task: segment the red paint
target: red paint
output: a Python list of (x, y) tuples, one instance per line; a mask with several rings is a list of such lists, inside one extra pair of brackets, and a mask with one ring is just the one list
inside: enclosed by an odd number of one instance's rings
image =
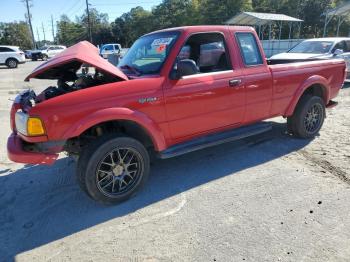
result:
[[(324, 89), (324, 98), (326, 104), (337, 95), (343, 83), (345, 64), (343, 60), (331, 60), (267, 66), (261, 45), (259, 47), (263, 57), (263, 65), (245, 67), (235, 36), (235, 32), (252, 32), (257, 39), (255, 31), (248, 27), (208, 26), (192, 26), (173, 29), (181, 32), (159, 74), (145, 77), (138, 77), (128, 80), (124, 74), (97, 55), (97, 50), (84, 42), (69, 48), (60, 55), (34, 70), (26, 79), (42, 76), (48, 68), (52, 68), (69, 60), (75, 60), (96, 65), (126, 81), (122, 81), (85, 89), (47, 100), (30, 109), (29, 115), (40, 117), (44, 122), (47, 136), (33, 138), (17, 135), (12, 123), (14, 135), (9, 138), (8, 145), (9, 158), (13, 161), (27, 163), (43, 163), (46, 155), (24, 152), (21, 148), (20, 139), (31, 142), (66, 140), (79, 135), (90, 127), (99, 123), (112, 120), (133, 120), (149, 134), (157, 151), (161, 151), (177, 143), (218, 131), (240, 126), (276, 116), (288, 116), (292, 114), (300, 97), (306, 89), (315, 84), (321, 85)], [(189, 36), (201, 32), (220, 32), (224, 35), (233, 69), (228, 71), (194, 75), (177, 80), (169, 80), (169, 74), (182, 47)], [(228, 85), (231, 79), (240, 79), (241, 83), (233, 88)], [(155, 101), (140, 103), (144, 98), (156, 98)], [(57, 152), (51, 152), (48, 163), (53, 160)], [(10, 117), (13, 123), (14, 113), (17, 109), (15, 105)]]

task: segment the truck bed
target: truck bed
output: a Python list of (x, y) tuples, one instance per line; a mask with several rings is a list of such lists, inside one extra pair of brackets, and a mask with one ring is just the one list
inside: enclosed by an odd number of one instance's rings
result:
[(271, 111), (272, 115), (278, 115), (282, 114), (281, 109), (285, 111), (293, 98), (296, 97), (296, 93), (302, 85), (305, 85), (317, 78), (321, 81), (330, 86), (330, 90), (327, 99), (332, 99), (339, 93), (339, 88), (344, 81), (345, 73), (345, 68), (344, 61), (340, 59), (333, 59), (331, 60), (321, 60), (297, 62), (275, 64), (269, 65), (273, 81), (273, 101)]

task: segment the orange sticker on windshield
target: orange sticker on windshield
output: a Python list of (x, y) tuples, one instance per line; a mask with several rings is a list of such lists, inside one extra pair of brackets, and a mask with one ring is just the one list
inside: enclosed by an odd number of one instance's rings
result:
[(165, 46), (164, 44), (159, 46), (156, 48), (156, 50), (158, 53), (162, 53), (166, 48), (166, 44)]

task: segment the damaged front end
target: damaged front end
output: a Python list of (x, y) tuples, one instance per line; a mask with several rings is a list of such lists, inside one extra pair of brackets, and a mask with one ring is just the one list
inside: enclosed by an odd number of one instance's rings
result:
[(37, 67), (25, 80), (28, 81), (32, 78), (56, 80), (58, 84), (46, 88), (41, 93), (37, 94), (32, 90), (27, 90), (19, 94), (16, 98), (11, 109), (11, 128), (13, 133), (8, 140), (8, 155), (9, 159), (15, 162), (37, 164), (52, 164), (57, 158), (59, 152), (63, 151), (66, 141), (48, 141), (49, 136), (48, 132), (45, 128), (44, 120), (40, 117), (40, 112), (35, 115), (31, 115), (31, 109), (40, 103), (44, 103), (47, 100), (84, 89), (115, 82), (128, 80), (127, 76), (117, 68), (99, 56), (97, 48), (88, 42), (84, 41), (77, 44), (67, 49), (58, 55)]

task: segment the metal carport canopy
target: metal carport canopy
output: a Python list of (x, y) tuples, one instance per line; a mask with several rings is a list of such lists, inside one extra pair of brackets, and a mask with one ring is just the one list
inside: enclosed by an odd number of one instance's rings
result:
[(282, 14), (263, 13), (251, 12), (243, 12), (226, 21), (226, 24), (237, 25), (253, 25), (257, 26), (264, 25), (268, 24), (274, 21), (297, 22), (302, 22), (304, 21), (293, 17)]
[(327, 15), (345, 15), (350, 14), (350, 3), (348, 2), (349, 3), (344, 3), (344, 4), (334, 9), (327, 12), (326, 11)]
[(336, 34), (338, 37), (339, 33), (339, 29), (341, 25), (347, 18), (347, 17), (350, 13), (350, 2), (345, 2), (345, 3), (331, 10), (327, 10), (323, 15), (325, 16), (325, 20), (323, 36), (325, 37), (327, 34), (327, 26), (332, 19), (337, 16), (338, 17), (337, 26), (337, 32)]

